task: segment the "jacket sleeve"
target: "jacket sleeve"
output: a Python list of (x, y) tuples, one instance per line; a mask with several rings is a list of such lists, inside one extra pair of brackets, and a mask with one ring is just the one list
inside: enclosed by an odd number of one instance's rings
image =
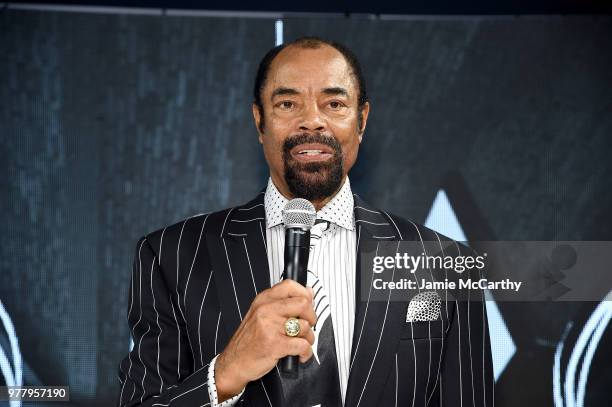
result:
[(209, 363), (194, 372), (190, 358), (190, 350), (184, 326), (179, 323), (181, 317), (174, 303), (160, 269), (160, 265), (153, 249), (145, 237), (138, 241), (133, 268), (128, 303), (128, 321), (133, 341), (133, 346), (127, 357), (122, 360), (119, 367), (120, 392), (118, 402), (119, 407), (138, 406), (186, 406), (200, 406), (210, 404), (207, 379)]
[(468, 295), (447, 304), (453, 311), (452, 322), (444, 346), (444, 354), (440, 373), (439, 394), (438, 405), (447, 407), (456, 406), (466, 407), (471, 406), (493, 406), (494, 386), (492, 360), (488, 324), (484, 296), (484, 292), (475, 290)]

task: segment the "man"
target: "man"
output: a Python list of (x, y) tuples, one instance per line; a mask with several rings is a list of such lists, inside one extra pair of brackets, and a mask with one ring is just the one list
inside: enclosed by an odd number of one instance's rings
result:
[[(398, 405), (481, 406), (493, 404), (492, 366), (484, 302), (445, 301), (436, 319), (407, 321), (407, 301), (374, 301), (360, 296), (359, 256), (364, 245), (389, 240), (441, 241), (436, 232), (371, 207), (351, 191), (348, 173), (356, 160), (370, 110), (364, 80), (356, 57), (341, 45), (314, 38), (303, 38), (271, 50), (262, 60), (255, 80), (253, 115), (270, 173), (267, 188), (246, 205), (188, 219), (145, 236), (138, 242), (132, 279), (128, 315), (135, 347), (120, 364), (120, 406), (213, 406), (220, 405), (281, 406), (383, 406)], [(284, 239), (282, 212), (285, 203), (296, 196), (310, 200), (317, 210), (317, 221), (312, 231), (307, 287), (282, 278)], [(285, 376), (276, 365), (286, 355), (299, 355), (300, 375), (298, 380)], [(299, 329), (292, 331), (289, 319), (296, 317)]]

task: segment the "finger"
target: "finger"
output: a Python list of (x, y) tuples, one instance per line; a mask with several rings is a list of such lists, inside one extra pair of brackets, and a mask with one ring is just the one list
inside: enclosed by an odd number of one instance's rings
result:
[(265, 290), (266, 295), (265, 297), (266, 299), (275, 300), (282, 299), (290, 297), (295, 297), (304, 296), (312, 301), (313, 296), (312, 295), (311, 290), (295, 281), (290, 279), (286, 279)]
[(283, 341), (284, 345), (284, 355), (301, 356), (306, 357), (306, 361), (309, 357), (307, 356), (312, 353), (311, 345), (308, 341), (303, 338), (297, 337), (285, 337), (287, 338)]
[(314, 332), (312, 329), (313, 328), (310, 328), (304, 332), (300, 331), (300, 336), (301, 336), (305, 339), (312, 345), (313, 345), (315, 341), (315, 337)]
[(285, 318), (293, 317), (303, 319), (309, 322), (310, 326), (314, 326), (316, 323), (316, 316), (312, 302), (302, 297), (292, 297), (270, 303), (265, 305), (266, 308), (270, 308), (269, 312), (274, 313)]
[(304, 363), (308, 361), (313, 355), (312, 345), (306, 350), (306, 352), (300, 355), (299, 358), (300, 363)]

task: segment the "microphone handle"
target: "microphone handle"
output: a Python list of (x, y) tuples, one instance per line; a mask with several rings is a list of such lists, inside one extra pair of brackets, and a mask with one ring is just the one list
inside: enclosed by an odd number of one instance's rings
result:
[[(305, 286), (307, 282), (307, 271), (310, 243), (310, 231), (299, 228), (287, 228), (285, 232), (284, 265), (284, 273), (285, 279), (291, 279)], [(299, 356), (286, 356), (281, 359), (281, 370), (288, 378), (297, 378), (298, 374)]]

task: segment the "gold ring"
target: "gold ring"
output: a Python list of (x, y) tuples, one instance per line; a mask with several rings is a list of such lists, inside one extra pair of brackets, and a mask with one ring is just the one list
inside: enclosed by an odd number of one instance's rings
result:
[(293, 337), (297, 336), (300, 332), (300, 326), (299, 321), (295, 318), (292, 317), (287, 319), (284, 325), (286, 335), (292, 337)]

